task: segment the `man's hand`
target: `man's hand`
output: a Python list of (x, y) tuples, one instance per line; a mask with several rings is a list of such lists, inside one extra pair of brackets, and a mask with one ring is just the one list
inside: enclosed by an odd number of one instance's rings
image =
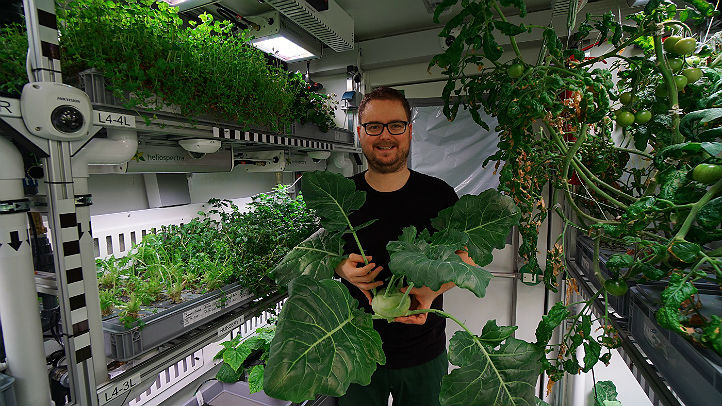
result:
[[(367, 297), (370, 305), (372, 298), (370, 290), (382, 285), (384, 281), (374, 281), (375, 278), (383, 268), (382, 266), (375, 267), (374, 263), (365, 264), (362, 256), (357, 254), (350, 254), (348, 258), (344, 259), (335, 269), (336, 274), (361, 290), (363, 294)], [(371, 260), (372, 256), (366, 256), (367, 260)]]
[[(415, 310), (430, 309), (432, 302), (441, 294), (456, 286), (453, 282), (449, 282), (443, 284), (439, 290), (434, 291), (427, 287), (412, 288), (408, 295), (411, 297), (411, 305), (410, 310)], [(421, 325), (425, 323), (427, 319), (428, 313), (415, 314), (415, 315), (396, 317), (393, 321), (408, 324), (416, 324)], [(405, 293), (408, 287), (401, 288), (401, 292)]]

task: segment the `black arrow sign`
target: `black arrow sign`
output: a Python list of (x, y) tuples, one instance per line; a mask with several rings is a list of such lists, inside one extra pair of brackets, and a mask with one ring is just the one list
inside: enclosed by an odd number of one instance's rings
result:
[(23, 241), (20, 240), (18, 231), (12, 231), (14, 232), (10, 232), (11, 242), (10, 241), (10, 246), (16, 251), (18, 251), (23, 242)]
[(81, 223), (77, 223), (78, 235), (78, 239), (82, 238), (83, 232), (82, 225)]

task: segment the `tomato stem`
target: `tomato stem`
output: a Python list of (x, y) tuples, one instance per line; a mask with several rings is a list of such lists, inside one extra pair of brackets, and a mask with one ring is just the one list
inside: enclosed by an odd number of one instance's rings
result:
[(715, 196), (722, 190), (722, 179), (720, 179), (713, 185), (712, 185), (699, 201), (694, 204), (677, 234), (675, 235), (674, 239), (679, 239), (681, 240), (685, 238), (697, 216), (698, 212)]

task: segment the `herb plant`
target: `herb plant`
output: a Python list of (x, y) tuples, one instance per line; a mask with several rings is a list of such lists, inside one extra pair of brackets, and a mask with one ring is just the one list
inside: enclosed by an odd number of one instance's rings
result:
[[(450, 48), (430, 61), (449, 77), (443, 92), (445, 116), (453, 120), (460, 107), (467, 109), (478, 124), (487, 128), (479, 112), (484, 111), (498, 120), (499, 150), (486, 161), (495, 161), (500, 173), (500, 191), (511, 197), (521, 210), (521, 245), (518, 253), (527, 261), (520, 271), (542, 275), (547, 288), (556, 291), (559, 277), (565, 272), (565, 232), (572, 228), (593, 238), (595, 244), (593, 270), (603, 288), (583, 304), (581, 312), (571, 311), (571, 306), (559, 301), (544, 317), (537, 330), (537, 341), (551, 357), (540, 358), (553, 383), (565, 374), (589, 370), (599, 361), (610, 362), (609, 350), (620, 345), (619, 336), (610, 324), (608, 312), (597, 318), (592, 315), (591, 303), (610, 294), (623, 295), (630, 284), (660, 281), (666, 285), (656, 317), (658, 324), (685, 337), (698, 347), (707, 347), (722, 355), (719, 316), (706, 316), (697, 300), (694, 282), (703, 280), (722, 285), (722, 251), (709, 243), (720, 243), (722, 181), (716, 176), (722, 160), (722, 40), (718, 34), (701, 43), (692, 28), (718, 13), (710, 2), (689, 1), (684, 7), (665, 0), (650, 0), (642, 11), (629, 16), (623, 25), (612, 13), (580, 16), (575, 0), (570, 1), (566, 38), (559, 38), (553, 28), (525, 23), (526, 6), (523, 0), (461, 1), (462, 10), (450, 19), (440, 34), (443, 38), (458, 29)], [(542, 271), (537, 261), (538, 228), (552, 209), (564, 220), (563, 232), (547, 253), (546, 269)], [(537, 32), (544, 40), (536, 61), (524, 60), (515, 38), (526, 32)], [(606, 264), (612, 275), (607, 281), (599, 271), (598, 256), (601, 242), (621, 249)], [(583, 39), (612, 48), (596, 57), (588, 57), (579, 49)], [(572, 324), (560, 343), (546, 346), (554, 328), (566, 320)], [(514, 57), (502, 63), (503, 50), (494, 37), (500, 34), (509, 38)], [(565, 199), (545, 201), (541, 192), (548, 181)], [(501, 7), (515, 7), (523, 21), (518, 24), (508, 21)], [(436, 10), (435, 17), (456, 4), (459, 0), (444, 0)], [(626, 56), (620, 52), (634, 45), (642, 49), (642, 55)], [(575, 215), (569, 219), (561, 209), (566, 203)], [(595, 320), (603, 326), (599, 334), (590, 330)], [(611, 137), (614, 129), (622, 133), (621, 142)], [(577, 348), (584, 348), (584, 359), (577, 359)], [(470, 68), (478, 68), (478, 74), (467, 74)]]
[(129, 328), (139, 317), (140, 306), (147, 306), (162, 300), (168, 300), (170, 304), (183, 302), (189, 292), (202, 293), (216, 289), (238, 280), (249, 292), (261, 297), (275, 291), (277, 287), (267, 276), (269, 272), (289, 250), (318, 228), (318, 223), (314, 213), (307, 208), (301, 196), (289, 197), (287, 186), (278, 186), (271, 192), (254, 196), (245, 213), (227, 200), (211, 199), (208, 213), (200, 212), (198, 217), (185, 224), (165, 226), (153, 233), (147, 234), (126, 256), (119, 258), (112, 257), (97, 261), (102, 313), (106, 316), (112, 314), (114, 309), (121, 309), (121, 319)]
[(11, 24), (9, 25), (0, 27), (0, 62), (0, 92), (13, 97), (19, 96), (25, 83), (27, 83), (27, 75), (25, 67), (25, 60), (28, 46), (27, 37), (24, 26), (19, 24)]
[[(132, 0), (120, 2), (101, 0), (76, 1), (68, 0), (58, 3), (61, 57), (64, 79), (68, 84), (77, 85), (78, 73), (93, 67), (104, 75), (108, 87), (127, 109), (171, 110), (189, 117), (208, 116), (234, 121), (244, 126), (260, 126), (284, 133), (293, 121), (316, 123), (325, 133), (333, 124), (334, 103), (330, 97), (309, 91), (306, 83), (296, 74), (290, 74), (268, 63), (265, 54), (250, 44), (250, 34), (246, 31), (238, 31), (229, 21), (215, 21), (209, 14), (202, 14), (199, 21), (184, 21), (178, 14), (178, 10), (162, 1), (148, 0)], [(0, 28), (0, 91), (17, 98), (27, 80), (25, 62), (28, 44), (22, 24), (11, 24)]]

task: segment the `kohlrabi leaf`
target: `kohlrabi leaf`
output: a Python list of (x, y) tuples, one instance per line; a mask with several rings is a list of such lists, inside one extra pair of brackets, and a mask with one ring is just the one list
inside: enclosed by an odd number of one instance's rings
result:
[(301, 188), (306, 205), (315, 211), (321, 220), (321, 224), (330, 234), (339, 231), (343, 231), (350, 227), (348, 216), (351, 212), (360, 208), (365, 201), (366, 193), (362, 191), (357, 191), (353, 181), (342, 176), (342, 175), (324, 171), (305, 172), (302, 178)]
[(451, 363), (460, 367), (443, 378), (440, 399), (442, 405), (486, 406), (491, 405), (513, 406), (522, 405), (529, 406), (536, 405), (535, 385), (541, 370), (540, 358), (543, 354), (542, 350), (530, 343), (510, 337), (497, 350), (492, 346), (483, 344), (479, 338), (464, 331), (457, 331), (449, 343), (449, 359)]
[(264, 374), (264, 391), (271, 397), (299, 403), (305, 400), (315, 399), (316, 395), (342, 396), (352, 382), (367, 386), (378, 364), (386, 364), (380, 336), (373, 328), (371, 315), (358, 308), (358, 302), (352, 298), (347, 288), (339, 282), (330, 279), (317, 281), (308, 276), (299, 276), (289, 285), (289, 298), (280, 313), (274, 338), (271, 344), (269, 357)]
[[(389, 242), (387, 249), (392, 252), (389, 267), (392, 273), (405, 276), (408, 282), (413, 282), (415, 286), (426, 286), (434, 290), (440, 289), (443, 283), (453, 282), (458, 286), (470, 290), (478, 297), (483, 297), (487, 286), (492, 277), (491, 273), (481, 268), (464, 263), (456, 253), (456, 247), (430, 245), (421, 239), (421, 242)], [(404, 250), (395, 251), (396, 244), (403, 246)]]
[(287, 286), (292, 280), (301, 275), (307, 275), (319, 280), (333, 277), (335, 268), (342, 259), (343, 249), (343, 241), (340, 233), (330, 234), (324, 230), (320, 230), (291, 250), (276, 266), (271, 272), (273, 279), (281, 286)]
[(488, 189), (477, 196), (465, 195), (453, 206), (441, 211), (438, 217), (432, 220), (432, 225), (436, 230), (443, 231), (454, 230), (463, 232), (468, 235), (468, 251), (470, 256), (478, 266), (488, 265), (492, 260), (491, 250), (504, 248), (507, 237), (514, 225), (519, 225), (520, 211), (511, 198), (503, 195), (493, 189)]
[(387, 250), (390, 255), (400, 251), (405, 251), (422, 252), (429, 244), (427, 240), (421, 236), (417, 236), (417, 230), (414, 226), (404, 227), (398, 241), (390, 241), (387, 245)]
[(486, 324), (482, 330), (482, 334), (479, 338), (481, 342), (490, 346), (495, 347), (505, 340), (510, 337), (518, 327), (516, 326), (497, 326), (496, 320), (488, 320)]

